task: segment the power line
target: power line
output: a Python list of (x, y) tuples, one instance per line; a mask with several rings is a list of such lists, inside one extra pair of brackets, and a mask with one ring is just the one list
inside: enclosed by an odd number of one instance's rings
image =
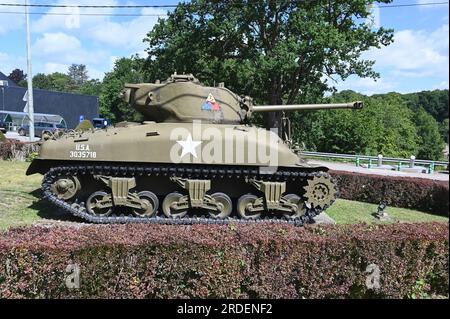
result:
[(165, 5), (66, 5), (60, 4), (62, 5), (44, 4), (33, 4), (25, 5), (27, 4), (7, 3), (0, 3), (0, 6), (11, 7), (29, 7), (52, 8), (99, 8), (103, 9), (116, 8), (173, 8), (177, 7), (177, 4)]
[[(84, 16), (125, 16), (123, 17), (129, 16), (134, 17), (143, 16), (160, 17), (164, 17), (167, 15), (163, 14), (132, 14), (110, 13), (112, 14), (104, 13), (70, 13), (42, 12), (29, 12), (30, 15), (46, 15), (67, 16), (71, 16), (75, 15)], [(23, 15), (24, 13), (25, 12), (13, 11), (0, 11), (0, 14), (18, 14)]]
[[(178, 5), (102, 5), (62, 5), (40, 4), (32, 4), (28, 5), (22, 4), (0, 3), (0, 7), (24, 7), (57, 8), (79, 8), (102, 9), (120, 8), (124, 9), (149, 8), (174, 8)], [(71, 16), (75, 14), (81, 16), (107, 16), (130, 17), (146, 16), (155, 17), (165, 17), (165, 14), (153, 14), (113, 13), (74, 13), (52, 12), (28, 12), (32, 15), (44, 15), (67, 16)], [(432, 2), (424, 3), (406, 4), (373, 6), (373, 8), (381, 8), (379, 9), (391, 8), (412, 7), (419, 6), (442, 5), (449, 5), (448, 1), (444, 2)], [(0, 14), (22, 14), (25, 12), (15, 11), (0, 11)]]
[(445, 2), (435, 2), (421, 3), (407, 4), (389, 5), (383, 5), (375, 6), (373, 7), (382, 8), (389, 8), (408, 7), (420, 6), (435, 5), (443, 5), (447, 4), (448, 6), (449, 2), (447, 1)]
[[(30, 4), (4, 3), (0, 3), (0, 6), (7, 7), (28, 7), (51, 8), (88, 8), (103, 9), (120, 8), (124, 9), (133, 8), (176, 8), (179, 4), (157, 5), (66, 5), (62, 4), (58, 5), (50, 4)], [(419, 3), (405, 4), (379, 5), (373, 7), (382, 8), (389, 8), (410, 7), (421, 6), (438, 5), (442, 5), (449, 4), (449, 1), (443, 1), (439, 2), (433, 2)]]

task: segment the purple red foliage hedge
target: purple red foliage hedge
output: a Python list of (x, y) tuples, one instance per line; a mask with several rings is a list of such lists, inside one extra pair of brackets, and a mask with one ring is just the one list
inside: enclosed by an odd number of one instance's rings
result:
[(26, 143), (13, 139), (8, 139), (4, 142), (0, 142), (0, 159), (7, 160), (25, 160), (31, 153), (39, 151), (38, 150), (39, 145), (35, 144)]
[[(112, 298), (287, 298), (344, 298), (353, 297), (402, 298), (414, 293), (423, 293), (448, 295), (449, 274), (448, 223), (420, 223), (412, 224), (335, 226), (309, 226), (302, 228), (278, 225), (232, 225), (222, 226), (204, 225), (182, 226), (156, 225), (91, 225), (78, 228), (36, 227), (15, 229), (0, 235), (0, 298), (84, 298), (89, 297)], [(67, 289), (66, 281), (75, 268), (66, 268), (71, 264), (80, 267), (80, 285), (78, 289)], [(379, 288), (371, 278), (375, 273), (373, 267), (378, 267), (380, 275)], [(366, 287), (366, 281), (373, 284)]]
[(379, 204), (382, 201), (391, 206), (408, 208), (426, 211), (446, 216), (449, 216), (449, 183), (446, 181), (438, 181), (422, 178), (386, 176), (371, 174), (361, 174), (343, 171), (330, 171), (331, 175), (337, 180), (341, 198), (352, 200)]

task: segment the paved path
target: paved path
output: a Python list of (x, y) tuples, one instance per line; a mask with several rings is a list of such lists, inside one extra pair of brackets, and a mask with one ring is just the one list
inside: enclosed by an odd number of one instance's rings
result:
[(332, 170), (339, 170), (359, 173), (368, 174), (373, 174), (389, 176), (414, 177), (436, 180), (449, 181), (449, 173), (435, 172), (431, 174), (423, 173), (419, 173), (401, 172), (393, 170), (381, 169), (370, 169), (362, 167), (358, 167), (353, 163), (349, 163), (331, 162), (316, 160), (308, 160), (309, 164), (322, 165), (328, 167)]
[[(11, 139), (19, 140), (21, 142), (30, 142), (30, 137), (28, 136), (21, 136), (16, 132), (8, 132), (5, 134), (6, 138)], [(33, 141), (38, 141), (41, 139), (37, 137), (35, 137), (34, 136)]]

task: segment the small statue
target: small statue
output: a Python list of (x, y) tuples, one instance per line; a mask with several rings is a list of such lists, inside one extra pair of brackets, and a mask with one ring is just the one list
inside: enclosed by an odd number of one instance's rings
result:
[(390, 216), (389, 216), (385, 210), (387, 206), (384, 202), (380, 202), (379, 206), (378, 204), (377, 212), (374, 214), (376, 218), (382, 221), (390, 221), (392, 220)]

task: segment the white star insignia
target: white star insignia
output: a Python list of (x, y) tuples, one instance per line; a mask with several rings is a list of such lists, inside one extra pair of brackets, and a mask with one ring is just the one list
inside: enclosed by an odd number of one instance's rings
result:
[(187, 153), (191, 154), (196, 158), (197, 158), (197, 154), (195, 148), (201, 144), (203, 142), (199, 141), (193, 141), (192, 138), (191, 134), (189, 134), (186, 140), (187, 141), (178, 141), (176, 142), (182, 146), (182, 151), (181, 158), (185, 156)]

